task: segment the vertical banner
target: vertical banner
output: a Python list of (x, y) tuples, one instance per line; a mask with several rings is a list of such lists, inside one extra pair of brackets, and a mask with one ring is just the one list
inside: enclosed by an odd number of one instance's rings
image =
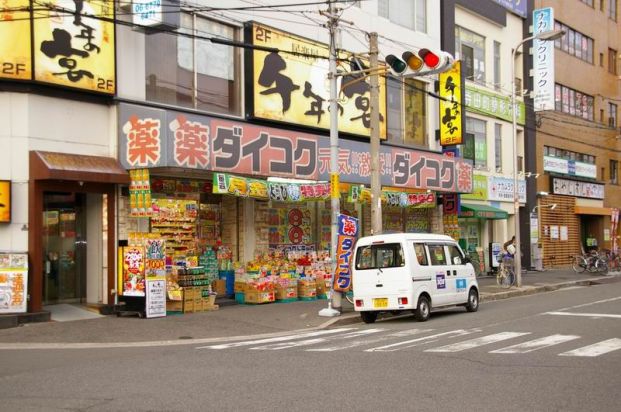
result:
[(145, 270), (145, 253), (143, 247), (135, 246), (130, 246), (128, 247), (123, 247), (123, 280), (122, 287), (123, 291), (122, 296), (145, 297), (145, 279), (144, 274)]
[(612, 250), (616, 255), (618, 252), (619, 247), (618, 242), (618, 234), (617, 234), (619, 223), (619, 214), (620, 212), (618, 208), (613, 208), (611, 214), (611, 226), (612, 246)]
[(459, 204), (459, 196), (455, 194), (445, 194), (443, 197), (443, 217), (444, 233), (449, 236), (458, 241), (460, 237), (460, 230), (458, 222), (458, 216), (460, 207)]
[(31, 39), (30, 28), (31, 24), (29, 8), (30, 4), (29, 0), (0, 0), (0, 43), (0, 56), (2, 56), (0, 78), (4, 78), (26, 80), (30, 80), (32, 76), (31, 43)]
[(439, 105), (440, 115), (440, 144), (443, 146), (461, 144), (463, 136), (462, 123), (462, 92), (461, 65), (461, 61), (455, 61), (450, 70), (439, 74), (439, 93), (441, 97)]
[(28, 255), (25, 253), (2, 253), (0, 256), (0, 314), (11, 313), (22, 313), (27, 311), (28, 269)]
[(151, 197), (150, 178), (149, 169), (137, 169), (129, 171), (130, 177), (130, 186), (129, 190), (130, 194), (130, 217), (151, 217), (153, 214)]
[[(555, 110), (555, 100), (554, 51), (554, 42), (535, 39), (533, 45), (534, 93), (534, 111)], [(553, 8), (542, 8), (533, 11), (533, 29), (534, 35), (549, 31), (554, 29), (554, 19)]]
[(342, 214), (338, 214), (338, 230), (337, 249), (336, 260), (337, 258), (336, 272), (334, 278), (333, 291), (346, 292), (350, 290), (351, 286), (351, 269), (354, 247), (359, 230), (358, 219)]

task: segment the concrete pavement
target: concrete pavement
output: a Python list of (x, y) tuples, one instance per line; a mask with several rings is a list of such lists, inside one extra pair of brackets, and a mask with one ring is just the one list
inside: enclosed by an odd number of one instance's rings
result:
[[(341, 316), (333, 318), (318, 317), (319, 309), (327, 307), (326, 299), (308, 302), (276, 303), (261, 305), (237, 305), (223, 307), (216, 311), (169, 316), (155, 319), (142, 319), (135, 317), (126, 317), (106, 316), (101, 318), (64, 322), (33, 323), (14, 328), (0, 330), (0, 345), (5, 344), (54, 343), (114, 345), (127, 342), (129, 347), (134, 343), (176, 342), (181, 343), (190, 340), (216, 340), (262, 334), (284, 334), (292, 330), (325, 328), (333, 326), (360, 322), (360, 318), (349, 303), (345, 302)], [(483, 276), (479, 278), (481, 302), (491, 301), (530, 294), (551, 291), (564, 287), (581, 286), (621, 281), (621, 273), (610, 273), (606, 275), (585, 273), (577, 274), (570, 269), (556, 269), (543, 272), (528, 272), (523, 275), (523, 286), (519, 288), (502, 289), (496, 285), (495, 277)], [(481, 310), (485, 310), (484, 304)]]

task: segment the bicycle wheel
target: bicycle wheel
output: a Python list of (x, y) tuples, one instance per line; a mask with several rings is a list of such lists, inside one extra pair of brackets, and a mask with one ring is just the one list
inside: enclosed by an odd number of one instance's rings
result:
[(598, 258), (595, 263), (595, 265), (597, 272), (606, 273), (607, 273), (609, 269), (607, 260), (602, 258)]
[(595, 273), (598, 271), (596, 259), (592, 257), (591, 257), (587, 259), (587, 271), (591, 273)]
[(573, 260), (572, 265), (573, 270), (577, 273), (581, 273), (585, 271), (587, 267), (587, 263), (586, 259), (582, 256), (575, 256)]
[(354, 305), (353, 289), (351, 287), (350, 290), (347, 292), (343, 294), (345, 298), (350, 304)]

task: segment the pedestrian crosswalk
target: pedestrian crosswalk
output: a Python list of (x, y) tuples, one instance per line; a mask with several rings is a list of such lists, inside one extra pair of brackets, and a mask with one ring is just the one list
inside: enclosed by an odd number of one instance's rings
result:
[(540, 333), (521, 331), (502, 331), (487, 333), (481, 329), (460, 329), (445, 331), (417, 328), (396, 331), (382, 328), (366, 328), (344, 327), (335, 329), (308, 331), (259, 339), (252, 339), (199, 347), (196, 349), (226, 350), (238, 348), (255, 351), (299, 350), (309, 352), (333, 352), (347, 350), (358, 350), (364, 352), (393, 352), (409, 350), (418, 350), (431, 353), (452, 353), (482, 350), (491, 354), (514, 355), (549, 350), (558, 356), (571, 357), (594, 357), (606, 355), (621, 349), (621, 338), (612, 338), (601, 341), (587, 337), (557, 333), (544, 336)]

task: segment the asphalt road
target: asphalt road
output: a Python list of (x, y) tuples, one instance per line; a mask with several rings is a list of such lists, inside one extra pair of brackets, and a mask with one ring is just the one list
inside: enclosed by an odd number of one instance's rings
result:
[(466, 313), (462, 308), (434, 313), (428, 322), (418, 323), (410, 316), (378, 322), (372, 325), (355, 324), (323, 331), (307, 332), (267, 340), (249, 336), (245, 340), (200, 346), (192, 345), (134, 348), (26, 350), (0, 350), (0, 410), (86, 410), (90, 411), (141, 410), (302, 410), (411, 411), (415, 410), (540, 411), (617, 411), (621, 402), (619, 374), (621, 367), (621, 282), (607, 285), (573, 288), (482, 304), (478, 313)]

